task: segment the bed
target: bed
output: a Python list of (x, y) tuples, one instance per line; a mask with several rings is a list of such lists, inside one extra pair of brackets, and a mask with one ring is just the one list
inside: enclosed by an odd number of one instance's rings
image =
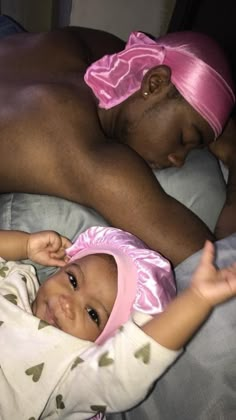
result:
[[(139, 406), (126, 413), (108, 416), (109, 420), (193, 420), (234, 420), (236, 416), (236, 365), (235, 361), (236, 355), (236, 349), (235, 330), (236, 326), (235, 307), (235, 298), (229, 302), (217, 307), (208, 320), (187, 346), (184, 353), (180, 358), (158, 382), (149, 397)], [(236, 261), (236, 233), (226, 239), (220, 241), (216, 244), (218, 256), (216, 262), (220, 268)], [(198, 262), (201, 252), (201, 251), (190, 257), (177, 267), (175, 271), (178, 291), (184, 289), (188, 283), (192, 273)]]
[[(175, 365), (159, 380), (148, 398), (142, 404), (126, 413), (119, 413), (106, 416), (110, 420), (171, 420), (175, 419), (184, 420), (236, 419), (236, 366), (235, 362), (236, 346), (235, 333), (236, 329), (235, 300), (217, 308), (214, 313), (187, 347), (184, 353)], [(56, 230), (73, 240), (88, 227), (94, 225), (107, 225), (106, 221), (93, 210), (65, 200), (53, 197), (18, 193), (0, 194), (0, 229), (17, 229), (31, 232), (46, 229)], [(212, 230), (224, 202), (225, 194), (225, 181), (217, 161), (207, 151), (193, 151), (181, 170), (172, 169), (156, 172), (156, 176), (167, 191), (188, 206), (205, 221)], [(199, 252), (190, 257), (176, 268), (175, 272), (178, 291), (184, 289), (188, 283), (199, 258)], [(217, 264), (222, 266), (236, 260), (236, 234), (216, 244), (219, 250)], [(54, 272), (54, 268), (37, 266), (39, 281), (43, 282), (46, 277)]]
[[(172, 368), (159, 380), (146, 400), (137, 407), (125, 413), (112, 414), (106, 417), (110, 420), (211, 420), (232, 420), (236, 418), (236, 365), (235, 361), (236, 349), (235, 333), (236, 329), (235, 299), (218, 307), (187, 347), (184, 353)], [(0, 195), (0, 229), (17, 229), (29, 232), (47, 229), (56, 230), (73, 240), (88, 227), (94, 225), (107, 225), (106, 221), (93, 210), (65, 200), (53, 197), (27, 194), (9, 193)], [(216, 159), (206, 151), (200, 150), (190, 154), (183, 168), (177, 170), (173, 168), (154, 172), (166, 192), (182, 202), (200, 217), (209, 227), (213, 231), (225, 199), (227, 171), (222, 171)], [(236, 234), (217, 243), (217, 264), (221, 267), (236, 260)], [(184, 289), (188, 283), (202, 251), (199, 251), (178, 266), (175, 271), (178, 292)], [(56, 269), (36, 266), (40, 283)]]

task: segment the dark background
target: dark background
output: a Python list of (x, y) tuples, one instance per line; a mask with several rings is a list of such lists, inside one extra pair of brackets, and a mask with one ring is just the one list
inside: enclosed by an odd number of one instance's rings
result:
[(236, 0), (177, 0), (170, 23), (168, 28), (168, 32), (172, 32), (180, 30), (193, 30), (202, 32), (212, 36), (221, 44), (227, 54), (232, 66), (234, 80), (236, 83)]

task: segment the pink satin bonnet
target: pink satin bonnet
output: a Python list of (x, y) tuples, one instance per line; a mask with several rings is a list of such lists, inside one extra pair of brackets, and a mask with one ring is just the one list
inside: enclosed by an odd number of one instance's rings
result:
[(235, 103), (234, 86), (229, 65), (222, 49), (213, 39), (204, 34), (188, 31), (167, 34), (155, 40), (140, 32), (135, 32), (131, 34), (124, 50), (118, 53), (105, 56), (92, 64), (87, 70), (85, 76), (85, 81), (98, 99), (100, 108), (109, 109), (121, 103), (141, 88), (142, 79), (148, 70), (159, 65), (167, 65), (171, 70), (171, 81), (186, 100), (209, 124), (212, 128), (216, 138), (220, 135)]
[(80, 235), (71, 247), (66, 250), (68, 256), (71, 257), (70, 262), (81, 258), (88, 255), (101, 253), (105, 254), (109, 254), (114, 257), (117, 267), (117, 296), (111, 313), (105, 328), (97, 339), (95, 343), (100, 344), (115, 333), (118, 328), (130, 318), (132, 311), (137, 311), (152, 315), (162, 312), (170, 301), (175, 296), (176, 292), (175, 284), (170, 263), (164, 257), (158, 253), (149, 249), (143, 242), (133, 235), (122, 230), (110, 227), (99, 227), (95, 226), (88, 229)]

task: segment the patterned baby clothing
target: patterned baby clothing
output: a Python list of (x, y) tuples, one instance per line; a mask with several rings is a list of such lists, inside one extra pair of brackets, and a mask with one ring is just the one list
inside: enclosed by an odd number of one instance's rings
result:
[(140, 402), (147, 394), (154, 382), (178, 356), (180, 352), (169, 350), (161, 346), (144, 333), (135, 322), (131, 319), (112, 337), (101, 346), (69, 335), (32, 315), (31, 305), (39, 288), (34, 268), (29, 265), (0, 260), (0, 416), (2, 420), (16, 419), (21, 420), (54, 419), (77, 420), (88, 419), (97, 415), (104, 419), (106, 413), (124, 411)]

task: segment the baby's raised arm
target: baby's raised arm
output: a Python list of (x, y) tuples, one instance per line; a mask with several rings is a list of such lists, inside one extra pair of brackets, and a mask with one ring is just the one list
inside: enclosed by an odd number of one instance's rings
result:
[(160, 344), (169, 349), (178, 350), (186, 344), (210, 314), (216, 304), (222, 303), (236, 295), (236, 264), (219, 271), (214, 265), (214, 248), (212, 243), (207, 241), (204, 247), (203, 254), (197, 269), (193, 275), (190, 286), (170, 303), (164, 312), (156, 316), (150, 321), (142, 326), (143, 331), (154, 339)]
[(68, 239), (53, 231), (44, 231), (30, 234), (22, 231), (0, 230), (0, 256), (6, 260), (11, 260), (16, 261), (24, 259), (30, 259), (33, 261), (43, 265), (58, 266), (64, 266), (67, 261), (67, 257), (64, 250), (72, 244)]

